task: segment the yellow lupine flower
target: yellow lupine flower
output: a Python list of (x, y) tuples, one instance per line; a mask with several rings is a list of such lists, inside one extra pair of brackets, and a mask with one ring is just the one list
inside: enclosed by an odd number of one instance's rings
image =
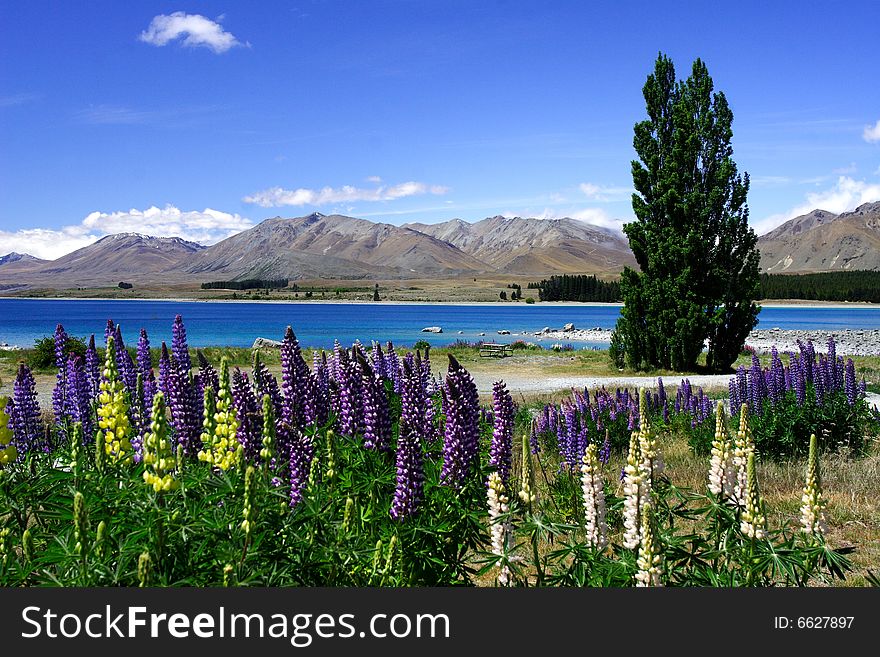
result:
[(235, 467), (241, 462), (243, 450), (237, 439), (238, 424), (234, 413), (230, 382), (228, 361), (225, 357), (221, 362), (219, 377), (219, 387), (215, 405), (213, 391), (209, 386), (205, 391), (205, 419), (203, 424), (204, 430), (201, 436), (203, 447), (198, 454), (199, 460), (209, 463), (225, 471)]
[(166, 492), (176, 489), (179, 484), (174, 478), (172, 474), (174, 463), (172, 455), (167, 421), (165, 400), (163, 392), (158, 392), (154, 399), (151, 418), (151, 429), (144, 439), (144, 447), (143, 462), (147, 467), (143, 474), (144, 481), (153, 487), (155, 492)]
[(120, 379), (116, 368), (114, 340), (112, 336), (108, 338), (105, 362), (104, 377), (100, 385), (99, 406), (97, 410), (98, 418), (98, 426), (102, 430), (105, 453), (115, 464), (132, 459), (133, 449), (130, 441), (131, 431), (123, 383)]

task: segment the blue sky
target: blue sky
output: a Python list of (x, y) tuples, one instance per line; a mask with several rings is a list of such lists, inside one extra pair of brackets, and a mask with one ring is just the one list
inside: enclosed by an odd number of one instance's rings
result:
[(630, 199), (633, 124), (645, 116), (641, 88), (660, 50), (674, 59), (679, 77), (687, 77), (693, 59), (700, 56), (734, 112), (734, 158), (753, 177), (749, 201), (753, 226), (760, 232), (815, 206), (838, 212), (880, 198), (880, 49), (876, 47), (880, 10), (873, 2), (506, 2), (474, 1), (118, 2), (34, 2), (0, 2), (0, 253), (16, 250), (54, 258), (110, 233), (130, 230), (214, 242), (269, 217), (336, 212), (398, 224), (411, 221), (476, 220), (497, 214), (548, 217), (571, 216), (613, 227), (632, 218)]

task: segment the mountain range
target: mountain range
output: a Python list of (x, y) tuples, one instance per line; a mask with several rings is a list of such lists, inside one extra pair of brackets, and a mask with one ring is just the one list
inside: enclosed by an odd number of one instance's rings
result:
[[(383, 280), (475, 276), (527, 276), (531, 278), (568, 273), (617, 274), (626, 266), (637, 266), (623, 234), (573, 219), (544, 219), (494, 216), (472, 224), (458, 219), (436, 224), (411, 223), (399, 226), (339, 215), (312, 214), (302, 218), (270, 218), (249, 229), (208, 247), (174, 237), (154, 237), (134, 233), (112, 234), (52, 262), (13, 252), (0, 258), (0, 290), (115, 286), (120, 280), (137, 284), (180, 284), (253, 278), (302, 280), (327, 279)], [(880, 201), (837, 215), (820, 209), (790, 220), (758, 239), (762, 270), (774, 273), (799, 273), (845, 269), (880, 269)]]

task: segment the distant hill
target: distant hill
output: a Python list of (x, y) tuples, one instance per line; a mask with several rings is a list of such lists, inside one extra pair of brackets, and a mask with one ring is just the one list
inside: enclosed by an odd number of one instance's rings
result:
[[(274, 217), (209, 247), (173, 237), (151, 237), (133, 233), (111, 235), (51, 262), (13, 252), (0, 258), (0, 290), (113, 286), (123, 281), (140, 284), (172, 284), (251, 279), (352, 279), (383, 280), (486, 275), (527, 277), (533, 280), (561, 274), (617, 275), (626, 266), (637, 267), (624, 234), (569, 218), (545, 219), (494, 216), (471, 224), (457, 219), (436, 224), (414, 223), (398, 226), (339, 215), (314, 214), (295, 218)], [(844, 270), (880, 270), (880, 203), (871, 203), (839, 215), (818, 209), (789, 221), (759, 238), (762, 271), (773, 273), (801, 273)]]
[[(148, 283), (161, 281), (159, 274), (177, 266), (193, 254), (203, 250), (204, 246), (175, 237), (155, 237), (132, 233), (122, 233), (108, 236), (53, 261), (47, 261), (35, 259), (27, 262), (19, 261), (15, 271), (11, 271), (12, 265), (4, 266), (0, 271), (0, 283), (5, 283), (8, 290), (13, 283), (18, 286), (63, 288), (116, 285), (120, 281)], [(14, 280), (6, 280), (14, 274)]]
[(190, 274), (221, 274), (230, 278), (288, 278), (292, 280), (311, 278), (412, 278), (426, 276), (451, 276), (459, 274), (483, 272), (490, 268), (446, 242), (408, 228), (337, 215), (314, 214), (304, 217), (287, 219), (276, 217), (211, 246), (181, 265), (182, 270)]
[(843, 270), (880, 270), (880, 202), (862, 204), (853, 211), (837, 215), (823, 210), (815, 210), (805, 215), (794, 218), (759, 238), (758, 247), (761, 253), (761, 270), (771, 273), (808, 273)]
[(448, 242), (467, 254), (490, 265), (498, 271), (515, 275), (541, 275), (559, 273), (618, 273), (626, 266), (636, 267), (626, 238), (620, 233), (570, 218), (546, 219), (496, 216), (471, 224), (458, 219), (438, 224), (412, 223), (405, 226)]
[(15, 263), (24, 263), (22, 264), (47, 262), (28, 254), (23, 254), (15, 252), (12, 252), (0, 257), (0, 266)]

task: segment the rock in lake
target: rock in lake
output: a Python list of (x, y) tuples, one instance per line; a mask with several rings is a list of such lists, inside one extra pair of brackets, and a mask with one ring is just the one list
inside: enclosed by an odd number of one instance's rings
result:
[(423, 328), (421, 332), (438, 333), (442, 333), (443, 331), (441, 327), (437, 326), (429, 326), (431, 327), (427, 327)]
[(573, 323), (568, 323), (563, 326), (562, 331), (565, 332), (570, 332), (575, 330), (575, 327)]
[(253, 344), (252, 349), (275, 348), (279, 348), (282, 342), (278, 341), (260, 337), (255, 339)]
[(500, 335), (510, 335), (510, 331), (508, 330), (499, 330), (496, 332)]

